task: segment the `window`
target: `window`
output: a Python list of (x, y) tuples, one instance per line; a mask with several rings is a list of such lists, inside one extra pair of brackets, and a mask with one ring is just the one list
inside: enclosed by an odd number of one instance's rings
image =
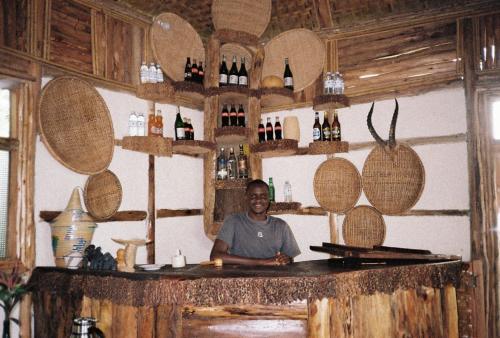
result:
[(492, 113), (493, 137), (495, 141), (500, 141), (500, 99), (493, 101), (492, 106)]

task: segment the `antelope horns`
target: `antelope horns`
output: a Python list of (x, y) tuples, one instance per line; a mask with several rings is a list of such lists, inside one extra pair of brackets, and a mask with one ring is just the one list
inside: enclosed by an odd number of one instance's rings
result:
[(374, 102), (372, 102), (372, 105), (368, 114), (367, 119), (367, 125), (370, 133), (377, 143), (383, 147), (387, 144), (387, 141), (385, 141), (378, 135), (373, 126), (372, 121), (372, 117), (374, 106)]
[(398, 102), (396, 98), (395, 100), (395, 109), (391, 122), (389, 133), (389, 145), (391, 148), (395, 147), (396, 143), (395, 136), (396, 124), (398, 116), (399, 108)]
[(387, 145), (391, 148), (395, 147), (396, 143), (395, 136), (396, 123), (398, 117), (399, 107), (397, 99), (395, 99), (396, 107), (395, 105), (395, 110), (392, 117), (389, 133), (389, 140), (385, 141), (378, 135), (373, 126), (372, 121), (372, 117), (374, 106), (374, 102), (373, 102), (367, 117), (367, 123), (370, 133), (373, 137), (377, 143), (383, 147)]

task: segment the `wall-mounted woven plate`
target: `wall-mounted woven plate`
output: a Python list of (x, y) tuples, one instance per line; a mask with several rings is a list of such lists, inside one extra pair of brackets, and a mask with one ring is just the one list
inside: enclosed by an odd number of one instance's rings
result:
[(88, 83), (80, 79), (67, 76), (63, 76), (52, 80), (46, 84), (42, 91), (39, 103), (39, 126), (42, 140), (53, 157), (66, 167), (79, 173), (90, 175), (98, 173), (106, 169), (112, 159), (114, 147), (114, 133), (110, 114), (104, 101), (95, 88)]
[(360, 205), (362, 206), (357, 206), (347, 212), (344, 219), (342, 232), (345, 244), (350, 246), (365, 247), (370, 248), (378, 245), (382, 245), (384, 241), (386, 232), (386, 226), (383, 217), (379, 211), (370, 206)]
[(326, 53), (324, 44), (317, 34), (307, 29), (293, 29), (284, 32), (275, 37), (264, 46), (265, 55), (262, 73), (262, 78), (272, 75), (282, 78), (285, 68), (284, 59), (288, 57), (290, 67), (293, 74), (294, 88), (295, 92), (300, 91), (315, 82), (323, 71)]
[(383, 214), (392, 215), (400, 214), (412, 208), (417, 202), (420, 197), (424, 187), (425, 181), (425, 173), (423, 165), (419, 157), (411, 147), (403, 144), (398, 144), (394, 150), (388, 151), (378, 145), (372, 150), (365, 161), (362, 173), (363, 181), (363, 189), (370, 203)]
[(106, 170), (101, 173), (90, 176), (87, 180), (84, 191), (84, 200), (88, 211), (95, 219), (100, 220), (107, 219), (113, 216), (119, 208), (122, 198), (122, 188), (119, 180), (113, 172), (109, 170)]
[(216, 30), (221, 30), (225, 29), (247, 33), (254, 36), (259, 37), (264, 33), (270, 21), (271, 15), (271, 0), (241, 0), (237, 1), (231, 0), (214, 0), (211, 7), (212, 21)]
[(341, 213), (345, 212), (354, 207), (360, 196), (361, 192), (361, 178), (359, 173), (355, 166), (348, 160), (341, 158), (334, 158), (326, 161), (321, 164), (316, 171), (314, 178), (314, 191), (315, 197), (321, 207), (326, 210), (332, 212)]
[(150, 41), (154, 56), (167, 76), (176, 81), (184, 81), (184, 70), (187, 56), (191, 58), (191, 63), (195, 58), (199, 65), (199, 61), (205, 61), (205, 50), (201, 38), (194, 28), (186, 21), (177, 15), (172, 13), (162, 13), (155, 18), (151, 27), (150, 36)]

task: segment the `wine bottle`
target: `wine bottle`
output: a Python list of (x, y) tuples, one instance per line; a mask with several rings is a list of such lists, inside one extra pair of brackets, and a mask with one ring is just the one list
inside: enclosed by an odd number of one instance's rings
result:
[(341, 141), (341, 130), (340, 121), (339, 123), (337, 112), (334, 112), (334, 119), (332, 123), (331, 131), (332, 137), (332, 141)]
[(178, 140), (184, 140), (185, 138), (184, 122), (183, 122), (180, 111), (180, 107), (177, 107), (177, 111), (175, 123), (175, 139)]
[(198, 66), (196, 60), (197, 59), (193, 59), (193, 62), (191, 66), (192, 80), (194, 82), (199, 82), (198, 70)]
[(229, 114), (226, 103), (225, 105), (224, 103), (221, 113), (221, 125), (222, 127), (226, 127), (229, 126)]
[(238, 85), (238, 71), (236, 61), (236, 56), (233, 56), (232, 63), (232, 65), (229, 71), (229, 84), (232, 85)]
[(234, 103), (233, 105), (232, 103), (231, 106), (229, 113), (230, 125), (233, 126), (237, 126), (237, 114)]
[(273, 140), (273, 127), (271, 122), (271, 118), (269, 117), (267, 117), (266, 130), (266, 137), (267, 141), (269, 141)]
[(190, 133), (190, 140), (194, 140), (194, 129), (190, 118), (187, 119), (187, 120)]
[(243, 146), (244, 145), (240, 144), (239, 147), (238, 166), (238, 177), (241, 178), (248, 178), (248, 162), (247, 157), (244, 153)]
[(184, 78), (185, 81), (191, 81), (192, 77), (192, 71), (190, 57), (187, 57), (187, 60), (185, 65)]
[(282, 129), (279, 118), (277, 115), (275, 118), (274, 132), (275, 134), (275, 139), (278, 140), (282, 139)]
[(259, 143), (262, 143), (266, 141), (265, 136), (266, 136), (266, 132), (262, 119), (260, 119), (260, 122), (258, 126), (258, 135)]
[(204, 72), (203, 63), (201, 60), (200, 63), (198, 67), (198, 82), (202, 84), (203, 84), (204, 80)]
[(294, 89), (293, 80), (293, 75), (290, 68), (288, 61), (288, 58), (285, 58), (285, 64), (284, 77), (284, 87), (289, 89), (292, 90)]
[(225, 55), (222, 56), (222, 62), (219, 71), (219, 86), (226, 86), (228, 83), (228, 70), (227, 68)]
[(184, 132), (185, 138), (186, 140), (190, 140), (191, 138), (190, 134), (190, 130), (187, 118), (185, 116), (183, 119)]
[(242, 103), (241, 105), (240, 103), (239, 108), (237, 114), (237, 125), (243, 127), (245, 127), (245, 114)]
[(331, 141), (331, 128), (328, 119), (328, 114), (325, 110), (324, 115), (324, 120), (322, 126), (322, 141)]
[(319, 121), (319, 113), (317, 112), (315, 112), (315, 121), (313, 127), (313, 141), (320, 141), (321, 139), (321, 125)]
[(238, 75), (238, 85), (243, 86), (247, 86), (248, 84), (248, 76), (247, 71), (245, 65), (245, 59), (243, 56), (241, 59), (241, 64), (240, 69)]

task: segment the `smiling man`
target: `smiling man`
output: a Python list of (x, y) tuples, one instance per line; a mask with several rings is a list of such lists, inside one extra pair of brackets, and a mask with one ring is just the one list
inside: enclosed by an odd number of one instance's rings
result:
[(286, 222), (278, 218), (266, 215), (269, 205), (268, 186), (263, 180), (254, 180), (248, 183), (246, 190), (246, 197), (248, 212), (232, 215), (226, 219), (214, 243), (210, 256), (211, 261), (220, 257), (225, 264), (258, 265), (284, 265), (292, 263), (294, 257), (301, 253), (290, 227)]

